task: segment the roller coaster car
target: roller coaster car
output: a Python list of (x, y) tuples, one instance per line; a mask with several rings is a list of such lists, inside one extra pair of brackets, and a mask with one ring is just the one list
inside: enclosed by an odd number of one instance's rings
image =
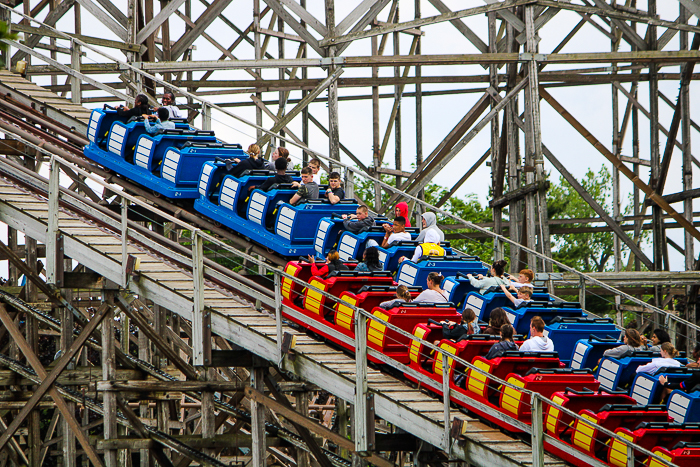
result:
[[(536, 392), (543, 396), (549, 398), (553, 393), (569, 389), (598, 391), (599, 384), (590, 370), (573, 370), (569, 368), (532, 368), (523, 376), (516, 374), (509, 374), (505, 379), (508, 383), (526, 390)], [(527, 423), (531, 423), (531, 405), (529, 394), (505, 385), (500, 393), (499, 404), (501, 411)]]
[(675, 390), (669, 395), (667, 407), (672, 418), (679, 423), (696, 423), (700, 422), (700, 390), (696, 390), (691, 392), (686, 392), (679, 390)]
[[(637, 368), (650, 362), (654, 358), (659, 358), (660, 354), (647, 351), (636, 351), (620, 358), (604, 357), (601, 360), (595, 377), (601, 382), (601, 387), (607, 390), (616, 390), (626, 388), (631, 384), (636, 375)], [(683, 365), (687, 365), (687, 359), (683, 357), (675, 359)]]
[(566, 317), (558, 316), (553, 319), (545, 326), (544, 335), (551, 339), (554, 344), (554, 348), (559, 354), (562, 361), (568, 365), (571, 361), (575, 350), (577, 341), (595, 336), (605, 338), (614, 337), (616, 341), (622, 332), (615, 324), (611, 318), (598, 318)]
[[(340, 256), (341, 260), (346, 260), (351, 258), (362, 259), (368, 240), (375, 240), (380, 246), (386, 233), (382, 224), (389, 224), (389, 220), (375, 220), (376, 225), (361, 233), (354, 233), (347, 231), (342, 232), (339, 237), (337, 249)], [(418, 234), (418, 229), (414, 228), (407, 228), (406, 230), (414, 239)], [(383, 270), (392, 270), (384, 267)]]
[[(499, 307), (513, 307), (512, 303), (506, 296), (499, 287), (492, 287), (489, 292), (483, 294), (479, 294), (470, 283), (468, 278), (460, 273), (455, 277), (446, 277), (443, 283), (443, 289), (450, 294), (449, 299), (458, 304), (458, 309), (462, 310), (467, 306), (474, 310), (477, 317), (481, 320), (488, 322), (492, 310)], [(531, 298), (534, 302), (543, 303), (552, 303), (553, 301), (551, 297), (547, 292), (545, 288), (535, 288)]]
[[(377, 247), (379, 255), (379, 260), (382, 265), (383, 269), (387, 270), (396, 271), (399, 267), (399, 258), (404, 257), (411, 258), (414, 254), (415, 249), (419, 244), (418, 242), (411, 240), (413, 241), (402, 241), (393, 243), (390, 247), (382, 248), (381, 246)], [(453, 250), (450, 246), (449, 242), (443, 242), (440, 244), (444, 251), (445, 255), (449, 256), (453, 254)]]
[[(486, 274), (489, 268), (477, 256), (423, 256), (415, 263), (409, 259), (405, 260), (398, 266), (397, 275), (397, 282), (402, 285), (426, 287), (426, 280), (429, 273), (437, 271), (446, 277), (453, 276), (460, 272), (474, 274)], [(445, 248), (449, 247), (449, 242), (440, 244)], [(412, 242), (415, 249), (417, 242)], [(410, 242), (401, 242), (402, 245)]]
[(604, 457), (610, 437), (601, 432), (599, 428), (603, 428), (613, 432), (620, 427), (638, 426), (642, 422), (672, 422), (665, 405), (643, 405), (609, 404), (602, 407), (596, 412), (586, 409), (580, 411), (579, 415), (588, 421), (576, 420), (571, 435), (571, 444), (577, 449), (588, 454), (593, 457)]
[[(575, 413), (578, 413), (585, 409), (597, 412), (603, 407), (610, 404), (626, 404), (631, 405), (635, 404), (635, 400), (622, 391), (609, 392), (600, 389), (596, 391), (590, 390), (575, 390), (568, 388), (564, 390), (552, 393), (550, 399), (555, 403)], [(563, 412), (558, 408), (547, 404), (545, 411), (544, 428), (547, 433), (557, 438), (562, 438), (565, 434), (570, 435), (569, 430), (573, 427), (574, 421), (573, 417)]]
[[(374, 316), (407, 332), (411, 332), (418, 324), (427, 323), (429, 319), (436, 321), (448, 320), (457, 323), (461, 322), (461, 315), (455, 309), (453, 304), (444, 302), (438, 303), (412, 302), (402, 304), (389, 310), (377, 307), (371, 312)], [(410, 364), (409, 351), (410, 339), (375, 320), (371, 320), (368, 325), (367, 340), (368, 346), (375, 349), (384, 354), (403, 364)]]
[[(259, 185), (274, 173), (266, 171), (247, 171), (238, 178), (227, 174), (228, 170), (224, 162), (206, 162), (202, 168), (199, 184), (200, 197), (194, 203), (195, 210), (283, 256), (289, 257), (304, 256), (314, 253), (313, 244), (320, 219), (334, 212), (349, 214), (356, 211), (358, 205), (352, 200), (342, 200), (334, 205), (323, 199), (313, 200), (294, 206), (284, 203), (264, 207), (265, 214), (260, 211), (259, 220), (255, 220), (256, 213), (250, 212), (250, 218), (246, 219), (249, 197), (248, 187)], [(254, 204), (259, 209), (262, 202), (271, 202), (272, 198), (257, 195)], [(274, 218), (272, 232), (266, 228), (268, 214)]]
[[(673, 367), (659, 369), (654, 375), (643, 373), (636, 374), (630, 390), (630, 395), (636, 400), (638, 404), (647, 404), (660, 403), (663, 397), (663, 387), (659, 381), (659, 377), (664, 374), (670, 383), (679, 383), (688, 379), (695, 374), (700, 373), (700, 368)], [(681, 420), (676, 419), (676, 421), (681, 422)]]
[[(652, 449), (652, 453), (679, 467), (695, 467), (700, 465), (700, 443), (691, 443), (681, 442), (669, 449), (658, 446)], [(650, 456), (643, 464), (647, 467), (666, 467), (667, 464), (661, 462)]]
[[(615, 430), (616, 434), (629, 441), (649, 451), (658, 446), (674, 446), (681, 442), (690, 443), (700, 443), (700, 423), (688, 423), (684, 424), (651, 422), (642, 422), (633, 430), (622, 427)], [(607, 460), (611, 466), (624, 467), (628, 465), (628, 458), (627, 445), (615, 439), (610, 439)], [(641, 463), (646, 456), (638, 451), (634, 451), (635, 459)]]
[[(536, 302), (532, 302), (524, 303), (515, 309), (513, 306), (503, 308), (510, 322), (518, 333), (528, 333), (531, 319), (536, 316), (540, 316), (544, 321), (546, 325), (558, 317), (585, 317), (587, 316), (577, 302), (548, 303)], [(569, 358), (571, 354), (565, 356)]]
[(625, 344), (616, 338), (608, 337), (591, 336), (586, 339), (580, 339), (575, 344), (570, 365), (574, 369), (590, 368), (591, 369), (596, 368), (605, 351)]

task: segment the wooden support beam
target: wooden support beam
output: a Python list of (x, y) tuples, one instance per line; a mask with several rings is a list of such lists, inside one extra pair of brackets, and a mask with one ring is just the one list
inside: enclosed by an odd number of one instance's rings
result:
[(48, 29), (44, 27), (37, 27), (21, 24), (12, 24), (12, 32), (18, 32), (41, 35), (47, 37), (65, 39), (66, 34), (88, 44), (130, 52), (141, 54), (145, 51), (145, 46), (138, 44), (131, 44), (123, 42), (104, 39), (97, 37), (81, 35), (81, 34), (66, 33), (60, 34)]
[[(668, 204), (679, 202), (688, 199), (694, 199), (700, 197), (700, 188), (696, 189), (693, 189), (682, 192), (666, 195), (663, 196), (663, 198)], [(650, 205), (652, 204), (652, 200), (645, 200), (645, 204)]]
[(528, 194), (543, 190), (545, 191), (549, 189), (550, 185), (549, 180), (544, 182), (535, 182), (516, 189), (500, 197), (489, 202), (489, 207), (493, 208), (502, 207), (510, 203), (510, 202), (519, 200), (523, 198)]
[[(144, 426), (140, 419), (124, 400), (121, 394), (117, 393), (116, 398), (117, 404), (122, 412), (126, 417), (136, 433), (143, 438), (149, 438), (149, 431)], [(164, 467), (173, 467), (172, 463), (165, 453), (161, 444), (156, 444), (149, 448), (154, 457), (159, 464)]]
[[(53, 384), (60, 371), (66, 366), (99, 323), (100, 318), (96, 315), (93, 319), (95, 323), (91, 322), (84, 328), (83, 332), (60, 361), (50, 375), (46, 372), (43, 365), (27, 343), (24, 337), (8, 314), (4, 305), (0, 305), (0, 319), (38, 377), (42, 379), (42, 383), (39, 387), (44, 391), (35, 390), (35, 395), (42, 394), (31, 400), (38, 402), (42, 395), (48, 392), (81, 445), (92, 463), (96, 466), (102, 467), (102, 462), (87, 438), (65, 401)], [(10, 436), (14, 433), (24, 419), (18, 415), (8, 429), (0, 438), (0, 448), (5, 445)], [(33, 404), (27, 404), (28, 409), (24, 415), (25, 418), (33, 408)], [(103, 317), (109, 311), (110, 307), (106, 306), (101, 312)], [(24, 414), (22, 410), (19, 415)]]
[(183, 35), (172, 47), (171, 52), (171, 60), (178, 60), (182, 55), (211, 23), (215, 20), (224, 9), (230, 4), (231, 0), (216, 0), (195, 20), (195, 27), (188, 30)]
[(442, 196), (440, 200), (436, 203), (436, 207), (441, 208), (456, 192), (486, 160), (491, 154), (491, 150), (488, 149), (481, 158), (476, 161), (470, 168), (455, 184), (449, 191)]
[(98, 381), (96, 384), (97, 391), (113, 391), (117, 392), (121, 391), (138, 392), (161, 392), (176, 391), (180, 392), (199, 391), (229, 392), (242, 390), (246, 387), (244, 383), (236, 381), (180, 381), (174, 382), (151, 380), (132, 380), (128, 381)]

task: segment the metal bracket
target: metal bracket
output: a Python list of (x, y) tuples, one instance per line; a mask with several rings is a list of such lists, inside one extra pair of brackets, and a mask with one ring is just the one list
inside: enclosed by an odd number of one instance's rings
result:
[(530, 60), (539, 61), (545, 61), (548, 59), (547, 58), (546, 54), (545, 54), (520, 53), (522, 54), (519, 54), (519, 61), (532, 61)]
[(320, 65), (323, 67), (333, 65), (344, 65), (345, 63), (345, 57), (340, 56), (342, 57), (324, 57), (320, 59)]

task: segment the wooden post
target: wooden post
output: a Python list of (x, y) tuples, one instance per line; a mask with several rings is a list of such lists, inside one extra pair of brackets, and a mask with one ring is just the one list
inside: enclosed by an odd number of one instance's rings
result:
[[(309, 401), (308, 399), (309, 395), (307, 391), (299, 391), (295, 393), (296, 411), (303, 415), (305, 417), (309, 417)], [(310, 467), (310, 457), (308, 452), (301, 449), (297, 449), (297, 467)]]
[[(116, 365), (114, 331), (114, 320), (113, 311), (109, 310), (107, 313), (101, 325), (102, 335), (102, 377), (103, 381), (113, 381), (116, 377)], [(104, 406), (104, 439), (117, 439), (117, 427), (116, 412), (117, 408), (116, 399), (116, 395), (112, 392), (105, 392), (103, 404)], [(108, 449), (104, 451), (104, 459), (106, 467), (118, 467), (116, 449)]]
[[(344, 399), (338, 398), (336, 401), (336, 413), (338, 429), (338, 433), (345, 438), (347, 438), (349, 434), (348, 425), (350, 421), (350, 412), (348, 408), (348, 403)], [(346, 459), (349, 457), (349, 453), (347, 449), (340, 449), (340, 456)]]
[(354, 406), (354, 434), (355, 450), (359, 452), (368, 451), (368, 410), (367, 391), (368, 387), (367, 382), (367, 337), (366, 333), (367, 323), (367, 317), (361, 313), (356, 313), (355, 330), (356, 382)]
[[(150, 344), (146, 335), (144, 332), (138, 332), (138, 358), (144, 361), (151, 363), (151, 353)], [(148, 419), (152, 418), (151, 414), (152, 412), (149, 408), (149, 400), (141, 401), (139, 408), (139, 416), (143, 419)], [(150, 457), (151, 455), (149, 449), (140, 449), (140, 467), (149, 467), (151, 461)]]
[(202, 107), (202, 129), (208, 131), (212, 130), (212, 121), (211, 110), (212, 112), (211, 106), (203, 102)]
[[(75, 467), (77, 464), (75, 437), (68, 420), (62, 417), (61, 428), (60, 432), (63, 437), (62, 443), (64, 467)], [(61, 319), (61, 326), (60, 347), (62, 355), (67, 352), (73, 342), (74, 321), (72, 310), (64, 307), (58, 308)], [(72, 414), (75, 412), (75, 403), (68, 401), (65, 401)], [(71, 361), (66, 368), (70, 369), (74, 369), (75, 365)], [(65, 297), (70, 301), (70, 295)]]
[[(505, 156), (500, 149), (499, 132), (499, 119), (497, 115), (490, 121), (491, 140), (492, 182), (492, 188), (494, 199), (503, 195), (503, 178), (504, 174), (500, 169)], [(489, 53), (497, 53), (496, 13), (488, 13), (488, 25)], [(498, 234), (502, 234), (502, 209), (500, 205), (493, 210), (494, 229), (494, 233)], [(493, 64), (489, 66), (489, 84), (493, 89), (498, 90), (499, 81), (498, 78), (498, 65)], [(503, 259), (503, 244), (498, 238), (494, 238), (494, 252), (493, 261)], [(492, 110), (497, 103), (495, 99), (491, 99), (491, 106)]]
[[(402, 169), (402, 146), (401, 123), (401, 103), (403, 90), (403, 86), (397, 83), (394, 88), (394, 98), (398, 105), (394, 121), (395, 147), (395, 169), (401, 171)], [(400, 33), (397, 31), (393, 33), (393, 52), (395, 56), (400, 56)], [(401, 68), (398, 66), (394, 66), (394, 75), (397, 79), (401, 77)], [(394, 23), (399, 23), (399, 11), (400, 7), (397, 3), (396, 11), (394, 17)], [(401, 177), (397, 175), (396, 178), (396, 185), (397, 187), (401, 186)]]
[[(306, 106), (302, 111), (302, 141), (307, 148), (309, 145), (309, 106)], [(308, 54), (308, 46), (305, 41), (302, 45), (302, 58), (307, 58)], [(301, 79), (304, 80), (308, 78), (308, 68), (304, 66), (301, 70)], [(308, 153), (303, 150), (302, 157), (302, 166), (306, 166), (308, 161)], [(300, 6), (306, 10), (306, 0), (300, 0)], [(308, 92), (307, 90), (302, 90), (301, 97), (303, 99), (307, 96)], [(302, 20), (301, 24), (306, 30), (306, 22)]]
[[(527, 72), (528, 85), (525, 90), (525, 123), (526, 127), (525, 138), (525, 163), (527, 167), (526, 174), (526, 184), (535, 183), (535, 163), (537, 159), (539, 128), (539, 97), (537, 87), (538, 83), (537, 76), (537, 62), (533, 60), (537, 49), (536, 33), (534, 26), (534, 11), (530, 6), (524, 6), (524, 19), (527, 36), (526, 52), (533, 54), (533, 58), (524, 66)], [(534, 193), (530, 193), (525, 197), (527, 226), (527, 241), (525, 245), (532, 249), (537, 249), (536, 241), (537, 223), (538, 216), (537, 209), (537, 200)], [(528, 267), (537, 269), (537, 256), (528, 253)]]
[[(214, 392), (210, 390), (202, 391), (200, 412), (201, 416), (201, 431), (203, 439), (213, 439), (216, 431), (216, 423), (214, 399)], [(206, 371), (202, 372), (203, 379), (207, 381), (215, 381), (215, 368), (208, 368)], [(205, 449), (204, 453), (211, 456), (215, 455), (216, 450), (212, 449)]]
[[(266, 450), (265, 429), (264, 406), (256, 401), (251, 399), (251, 424), (252, 446), (252, 467), (266, 467)], [(264, 368), (253, 368), (250, 375), (251, 379), (251, 387), (261, 392), (264, 392)]]
[(442, 383), (443, 389), (444, 430), (444, 437), (442, 449), (447, 453), (448, 457), (451, 455), (450, 418), (450, 381), (449, 360), (446, 352), (441, 354), (442, 364), (443, 379)]
[(59, 175), (60, 171), (58, 162), (52, 156), (50, 164), (50, 168), (48, 194), (48, 213), (46, 243), (46, 270), (48, 283), (56, 283), (58, 266), (57, 262), (58, 250), (58, 241), (57, 243), (59, 213), (58, 209), (59, 203)]
[(122, 287), (126, 289), (128, 285), (128, 280), (129, 278), (127, 273), (128, 253), (128, 211), (129, 201), (126, 197), (122, 197), (121, 202), (121, 249)]
[(345, 199), (353, 199), (355, 195), (354, 194), (354, 173), (352, 169), (348, 167), (345, 172)]
[(533, 467), (544, 467), (544, 447), (543, 443), (544, 439), (543, 426), (543, 411), (542, 400), (538, 397), (537, 393), (533, 393), (531, 401), (532, 425), (532, 437), (531, 441), (532, 447), (532, 463)]
[[(519, 118), (519, 101), (517, 97), (509, 101), (505, 109), (506, 128), (508, 167), (508, 184), (510, 192), (520, 187), (520, 171), (521, 167), (519, 149), (519, 133), (514, 119)], [(509, 238), (517, 242), (521, 242), (522, 206), (522, 201), (516, 200), (509, 203)], [(519, 46), (514, 37), (514, 29), (509, 22), (506, 26), (506, 36), (507, 52), (518, 52)], [(511, 244), (510, 249), (510, 267), (513, 272), (520, 270), (520, 248)], [(506, 88), (508, 92), (515, 86), (517, 77), (517, 64), (508, 64), (506, 68), (508, 79)]]
[[(620, 144), (619, 123), (619, 91), (613, 82), (612, 89), (612, 153), (618, 158), (620, 158), (622, 149)], [(620, 209), (621, 205), (620, 186), (620, 176), (619, 169), (613, 165), (612, 170), (612, 190), (613, 218), (616, 223), (620, 220)], [(621, 245), (621, 240), (618, 234), (614, 234), (614, 271), (619, 272), (622, 266)], [(615, 23), (611, 23), (611, 31), (615, 38), (611, 42), (611, 51), (615, 52), (618, 50), (620, 42), (619, 36), (616, 31)], [(616, 64), (612, 64), (612, 73), (617, 74), (618, 68)]]
[[(423, 138), (422, 115), (422, 87), (420, 80), (422, 70), (422, 66), (414, 66), (414, 74), (418, 80), (415, 86), (415, 116), (416, 138), (416, 168), (423, 162)], [(415, 0), (414, 5), (414, 9), (415, 19), (421, 19), (421, 0)], [(418, 35), (415, 53), (417, 56), (421, 54), (421, 45), (422, 37)]]
[[(262, 60), (262, 53), (260, 29), (260, 0), (253, 0), (253, 26), (254, 46), (255, 60)], [(256, 123), (260, 128), (263, 124), (263, 110), (256, 106)], [(256, 131), (256, 140), (260, 140), (263, 134), (259, 127)], [(258, 92), (255, 96), (262, 101), (262, 93)], [(262, 71), (261, 69), (256, 69), (255, 71), (259, 76)]]
[(198, 230), (192, 230), (192, 268), (194, 291), (193, 304), (192, 337), (193, 363), (196, 366), (208, 366), (211, 362), (211, 331), (208, 313), (204, 308), (203, 247), (203, 239)]
[[(375, 170), (374, 176), (380, 179), (380, 175), (376, 170), (380, 165), (379, 157), (380, 147), (379, 110), (379, 86), (372, 86), (372, 123), (373, 145), (373, 166)], [(375, 198), (374, 209), (378, 211), (382, 204), (381, 196), (382, 192), (379, 184), (375, 182), (374, 187)], [(371, 52), (372, 56), (378, 56), (378, 40), (377, 36), (371, 36)], [(378, 67), (372, 67), (372, 77), (373, 81), (378, 79)]]
[(581, 306), (581, 308), (585, 310), (586, 308), (586, 281), (583, 277), (579, 277), (579, 302)]
[[(333, 160), (340, 160), (339, 135), (339, 128), (338, 85), (335, 79), (328, 87), (328, 118), (329, 124), (328, 128), (329, 148), (329, 157)], [(325, 0), (325, 13), (327, 33), (327, 37), (334, 37), (336, 33), (335, 12), (334, 0)], [(336, 46), (329, 46), (327, 52), (327, 57), (333, 59), (336, 55)], [(327, 73), (329, 77), (335, 72), (336, 66), (332, 64), (328, 66)]]
[[(76, 71), (80, 71), (81, 65), (81, 46), (71, 39), (71, 68)], [(78, 104), (82, 103), (81, 88), (81, 79), (75, 76), (71, 78), (71, 102)], [(80, 5), (76, 4), (76, 9)]]
[(281, 283), (281, 278), (279, 274), (275, 272), (274, 277), (275, 306), (276, 333), (278, 357), (277, 361), (280, 365), (284, 356), (282, 349), (283, 334), (282, 323), (282, 306)]

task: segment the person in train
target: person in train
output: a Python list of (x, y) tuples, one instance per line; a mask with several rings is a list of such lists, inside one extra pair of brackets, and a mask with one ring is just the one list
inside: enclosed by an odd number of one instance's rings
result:
[(341, 200), (345, 198), (345, 193), (342, 184), (340, 174), (337, 172), (331, 172), (329, 176), (329, 186), (326, 191), (326, 195), (328, 199), (331, 204), (337, 204)]
[(282, 158), (286, 163), (286, 170), (294, 170), (294, 165), (289, 155), (289, 151), (284, 147), (277, 147), (273, 152), (270, 160), (266, 162), (266, 166), (267, 170), (277, 170), (275, 163), (278, 158)]
[(544, 335), (545, 322), (540, 316), (536, 316), (531, 319), (530, 328), (530, 338), (525, 341), (521, 346), (520, 351), (525, 352), (550, 352), (554, 350), (554, 346), (553, 341)]
[(306, 202), (309, 200), (319, 198), (319, 186), (313, 180), (313, 175), (311, 169), (308, 167), (304, 167), (301, 171), (302, 184), (298, 188), (297, 192), (292, 197), (289, 204), (295, 205)]
[(260, 170), (264, 168), (264, 162), (260, 157), (260, 147), (256, 144), (251, 144), (246, 152), (250, 155), (247, 159), (242, 160), (238, 158), (234, 158), (233, 160), (237, 165), (233, 167), (229, 173), (238, 179), (246, 170)]
[(520, 271), (517, 279), (513, 278), (510, 274), (505, 274), (506, 278), (510, 280), (511, 282), (509, 286), (509, 290), (516, 291), (520, 288), (524, 286), (528, 287), (533, 288), (532, 282), (534, 279), (534, 272), (530, 269), (524, 269)]
[(421, 243), (425, 243), (425, 237), (428, 232), (435, 232), (438, 237), (438, 242), (443, 242), (445, 238), (443, 232), (439, 228), (436, 223), (437, 219), (435, 213), (427, 212), (422, 215), (422, 230), (416, 239), (417, 242)]
[(700, 368), (700, 342), (698, 343), (697, 343), (693, 351), (692, 352), (692, 358), (694, 361), (688, 364), (687, 367), (692, 368)]
[(475, 277), (470, 274), (467, 274), (467, 278), (469, 279), (472, 286), (479, 289), (479, 293), (483, 295), (488, 289), (495, 286), (506, 285), (506, 286), (510, 285), (510, 281), (505, 278), (504, 275), (507, 264), (506, 260), (499, 260), (494, 262), (491, 268), (489, 277), (480, 274)]
[(395, 207), (394, 213), (396, 218), (400, 216), (405, 218), (406, 220), (405, 226), (409, 228), (411, 227), (410, 217), (409, 215), (408, 204), (405, 202), (399, 202)]
[(603, 354), (604, 357), (619, 358), (631, 352), (647, 350), (647, 347), (642, 342), (641, 336), (637, 330), (632, 328), (626, 328), (623, 340), (624, 344), (614, 348), (606, 350)]
[(363, 257), (363, 262), (361, 262), (356, 266), (355, 271), (364, 272), (382, 271), (383, 268), (379, 259), (379, 253), (377, 247), (369, 247), (364, 250)]
[[(655, 329), (652, 334), (651, 342), (651, 346), (647, 350), (654, 352), (660, 352), (662, 344), (666, 342), (670, 342), (670, 336), (665, 330), (661, 329)], [(648, 346), (648, 341), (646, 337), (642, 335), (642, 343)]]
[[(385, 234), (381, 244), (381, 248), (389, 248), (393, 244), (402, 241), (410, 241), (411, 237), (409, 233), (405, 231), (405, 218), (401, 216), (398, 216), (394, 219), (392, 224), (383, 224)], [(379, 246), (379, 243), (373, 239), (369, 239), (367, 242), (367, 246)]]
[(488, 360), (500, 357), (507, 351), (518, 351), (518, 346), (513, 342), (514, 329), (511, 324), (503, 324), (500, 329), (501, 340), (493, 345), (489, 350), (485, 357)]
[(691, 374), (691, 376), (684, 380), (672, 382), (669, 382), (668, 378), (664, 375), (659, 376), (659, 381), (664, 387), (665, 394), (664, 400), (670, 392), (675, 389), (681, 390), (685, 392), (692, 392), (700, 390), (700, 373), (696, 372)]
[(661, 368), (666, 367), (680, 367), (681, 363), (674, 358), (678, 355), (678, 352), (670, 342), (665, 342), (660, 346), (661, 352), (661, 358), (653, 358), (652, 361), (645, 365), (639, 366), (636, 370), (637, 373), (644, 373), (653, 374)]
[[(434, 230), (429, 230), (424, 237), (424, 242), (415, 247), (414, 253), (410, 260), (415, 263), (419, 261), (422, 256), (444, 256), (444, 249), (440, 246), (438, 234)], [(401, 263), (408, 258), (403, 256), (399, 258), (399, 263)]]
[(396, 290), (396, 298), (386, 301), (380, 303), (379, 306), (385, 309), (391, 309), (395, 307), (399, 306), (403, 303), (408, 303), (412, 301), (412, 298), (407, 286), (403, 285), (399, 285)]
[(420, 293), (413, 301), (416, 302), (428, 302), (432, 303), (437, 302), (448, 302), (448, 294), (440, 288), (441, 283), (443, 282), (444, 278), (439, 272), (430, 272), (427, 277), (427, 289)]
[(343, 229), (353, 233), (360, 233), (368, 229), (374, 225), (374, 219), (369, 214), (368, 206), (362, 205), (357, 208), (356, 214), (343, 214), (342, 217), (344, 219), (343, 224)]
[[(163, 106), (157, 109), (157, 115), (143, 114), (145, 129), (148, 134), (154, 136), (161, 133), (167, 129), (175, 129), (175, 123), (169, 120), (169, 110)], [(149, 123), (152, 119), (155, 120), (153, 124)]]
[(483, 332), (484, 334), (493, 335), (500, 335), (501, 330), (503, 325), (509, 323), (506, 312), (502, 308), (498, 307), (493, 309), (490, 314), (489, 319), (489, 325)]
[[(291, 184), (293, 181), (292, 177), (286, 173), (287, 167), (287, 161), (282, 157), (280, 157), (275, 160), (275, 168), (277, 172), (276, 176), (270, 177), (261, 184), (258, 188), (266, 193), (273, 185), (287, 184)], [(255, 189), (255, 187), (250, 187), (250, 190)]]
[(158, 108), (165, 108), (169, 110), (170, 116), (172, 118), (184, 118), (180, 110), (176, 105), (175, 101), (175, 97), (173, 93), (169, 91), (165, 91), (162, 97), (162, 106), (154, 109), (156, 112)]
[[(344, 270), (348, 270), (348, 268), (340, 259), (339, 253), (333, 249), (327, 253), (325, 264), (320, 268), (317, 267), (314, 257), (308, 254), (308, 260), (311, 265), (311, 271), (314, 276), (325, 277), (332, 272)], [(277, 160), (285, 162), (281, 158)]]
[(531, 296), (532, 298), (533, 289), (530, 287), (524, 286), (517, 290), (517, 297), (513, 296), (508, 290), (504, 284), (502, 284), (499, 286), (508, 299), (512, 302), (514, 307), (517, 308), (525, 304), (532, 302)]
[(462, 314), (462, 320), (459, 324), (449, 320), (445, 320), (441, 321), (443, 328), (443, 338), (458, 341), (462, 336), (476, 334), (474, 333), (479, 333), (478, 319), (473, 309), (466, 306)]
[(321, 173), (320, 175), (321, 162), (318, 158), (313, 158), (309, 160), (309, 161), (307, 166), (312, 170), (313, 180), (317, 185), (321, 185)]
[(148, 97), (144, 94), (138, 94), (134, 100), (134, 108), (129, 108), (121, 104), (117, 109), (117, 116), (121, 119), (123, 123), (127, 123), (131, 118), (135, 118), (143, 116), (145, 114), (150, 114), (151, 110), (150, 106), (148, 103)]

